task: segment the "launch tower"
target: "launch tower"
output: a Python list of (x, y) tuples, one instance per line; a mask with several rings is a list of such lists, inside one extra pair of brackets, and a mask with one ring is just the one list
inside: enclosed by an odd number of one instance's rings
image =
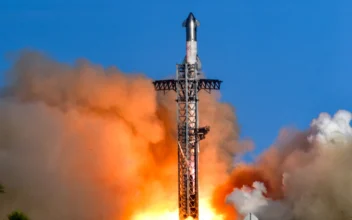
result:
[(178, 192), (179, 214), (179, 219), (184, 220), (191, 216), (194, 220), (199, 220), (199, 200), (198, 177), (198, 167), (199, 141), (205, 138), (205, 136), (210, 130), (209, 126), (203, 127), (199, 127), (198, 103), (198, 91), (204, 90), (210, 93), (211, 90), (220, 90), (221, 81), (212, 79), (199, 79), (201, 64), (197, 51), (197, 28), (200, 24), (191, 12), (183, 23), (182, 26), (186, 28), (186, 56), (181, 64), (176, 64), (176, 79), (162, 80), (158, 80), (153, 82), (155, 89), (164, 92), (174, 90), (177, 94), (177, 117), (178, 139)]

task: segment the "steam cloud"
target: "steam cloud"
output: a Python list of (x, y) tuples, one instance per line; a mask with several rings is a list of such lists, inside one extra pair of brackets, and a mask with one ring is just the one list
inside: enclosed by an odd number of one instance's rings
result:
[[(232, 193), (227, 196), (227, 202), (233, 205), (242, 217), (251, 212), (256, 214), (259, 219), (268, 220), (319, 220), (323, 219), (328, 220), (346, 220), (352, 218), (352, 174), (351, 170), (352, 162), (352, 142), (351, 144), (352, 130), (350, 124), (352, 113), (342, 110), (336, 113), (332, 118), (328, 113), (323, 113), (317, 118), (312, 121), (310, 130), (304, 133), (300, 132), (296, 133), (293, 138), (285, 142), (279, 142), (260, 157), (257, 163), (250, 165), (253, 169), (257, 169), (266, 183), (255, 182), (251, 186), (249, 182), (241, 188), (236, 186)], [(282, 186), (277, 188), (277, 181), (279, 176), (282, 176)], [(268, 191), (266, 187), (271, 188)]]
[[(136, 214), (155, 210), (162, 211), (177, 210), (177, 161), (175, 96), (158, 96), (153, 87), (152, 81), (141, 74), (125, 74), (115, 68), (103, 68), (81, 59), (71, 66), (56, 62), (42, 54), (26, 51), (19, 54), (7, 75), (9, 87), (3, 91), (0, 100), (0, 180), (7, 190), (0, 198), (0, 216), (4, 217), (15, 208), (27, 212), (32, 219), (41, 220), (60, 220), (133, 219)], [(211, 125), (211, 131), (201, 146), (200, 172), (202, 196), (210, 196), (216, 181), (224, 181), (227, 177), (226, 169), (232, 164), (233, 155), (246, 149), (248, 144), (238, 142), (238, 130), (234, 110), (230, 105), (218, 102), (218, 96), (200, 94), (202, 99), (200, 103), (201, 125)]]

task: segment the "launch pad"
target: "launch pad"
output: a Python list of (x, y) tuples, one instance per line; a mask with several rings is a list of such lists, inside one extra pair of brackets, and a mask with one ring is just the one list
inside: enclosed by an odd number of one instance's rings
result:
[(182, 63), (176, 65), (176, 79), (162, 80), (157, 80), (153, 82), (154, 86), (157, 91), (175, 91), (177, 95), (177, 117), (178, 139), (178, 192), (179, 214), (179, 219), (184, 220), (191, 217), (195, 220), (199, 220), (199, 201), (198, 172), (199, 150), (199, 141), (205, 138), (205, 136), (210, 130), (209, 126), (203, 127), (199, 127), (198, 103), (198, 91), (204, 90), (210, 93), (213, 90), (219, 90), (222, 81), (214, 79), (199, 79), (201, 65), (197, 50), (197, 28), (200, 24), (191, 12), (182, 25), (186, 28), (186, 57)]

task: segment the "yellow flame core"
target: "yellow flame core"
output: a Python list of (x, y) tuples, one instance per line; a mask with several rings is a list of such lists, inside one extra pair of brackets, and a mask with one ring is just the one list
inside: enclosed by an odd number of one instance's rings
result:
[[(149, 210), (149, 211), (142, 213), (138, 213), (138, 214), (134, 216), (132, 220), (179, 220), (178, 211), (176, 210), (172, 211), (164, 210)], [(208, 199), (204, 199), (200, 201), (200, 220), (224, 220), (223, 216), (221, 215), (217, 215), (211, 206), (209, 201)], [(189, 220), (194, 219), (190, 217), (186, 219)]]

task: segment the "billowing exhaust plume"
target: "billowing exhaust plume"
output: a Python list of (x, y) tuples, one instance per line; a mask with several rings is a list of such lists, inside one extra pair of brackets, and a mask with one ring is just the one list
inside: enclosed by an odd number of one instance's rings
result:
[[(136, 220), (177, 219), (177, 161), (175, 97), (169, 96), (157, 96), (151, 80), (140, 74), (125, 74), (115, 68), (104, 68), (81, 59), (73, 66), (58, 63), (39, 53), (25, 51), (19, 54), (7, 75), (7, 88), (1, 91), (0, 108), (0, 181), (6, 188), (6, 193), (0, 196), (0, 216), (4, 217), (13, 209), (22, 209), (34, 220), (66, 220), (129, 219)], [(238, 130), (234, 110), (231, 106), (218, 102), (218, 96), (201, 96), (200, 108), (201, 125), (211, 125), (211, 131), (201, 145), (200, 173), (201, 183), (201, 213), (205, 219), (220, 219), (209, 204), (212, 191), (216, 184), (225, 180), (234, 155), (246, 149), (247, 145), (238, 142)]]
[[(73, 219), (88, 220), (104, 219), (125, 220), (177, 220), (177, 158), (175, 95), (157, 95), (150, 80), (141, 74), (125, 74), (115, 68), (104, 68), (80, 59), (74, 66), (59, 63), (41, 54), (23, 51), (17, 58), (7, 74), (6, 89), (0, 90), (0, 182), (6, 187), (6, 193), (0, 196), (0, 216), (4, 217), (13, 209), (21, 209), (35, 220), (69, 220)], [(241, 220), (247, 213), (253, 213), (261, 220), (346, 220), (352, 218), (352, 143), (351, 112), (339, 111), (332, 117), (325, 113), (312, 121), (311, 126), (307, 131), (285, 129), (281, 131), (277, 141), (252, 164), (238, 163), (233, 167), (235, 155), (249, 150), (252, 144), (239, 141), (237, 122), (233, 109), (229, 104), (219, 103), (217, 95), (209, 96), (200, 94), (200, 126), (211, 125), (211, 130), (206, 139), (202, 141), (200, 151), (200, 210), (201, 220)]]
[[(323, 113), (311, 122), (311, 128), (306, 132), (283, 132), (278, 142), (258, 158), (257, 162), (251, 165), (243, 165), (246, 169), (245, 174), (242, 167), (235, 168), (230, 179), (239, 174), (249, 181), (241, 182), (228, 180), (225, 184), (218, 187), (217, 191), (222, 192), (222, 199), (233, 206), (238, 213), (237, 218), (242, 219), (247, 213), (254, 213), (259, 219), (268, 220), (346, 220), (352, 218), (352, 174), (350, 170), (352, 165), (352, 129), (350, 125), (352, 113), (342, 110), (331, 117), (328, 113)], [(217, 209), (221, 211), (222, 207), (214, 201)], [(226, 214), (230, 220), (231, 213)]]

